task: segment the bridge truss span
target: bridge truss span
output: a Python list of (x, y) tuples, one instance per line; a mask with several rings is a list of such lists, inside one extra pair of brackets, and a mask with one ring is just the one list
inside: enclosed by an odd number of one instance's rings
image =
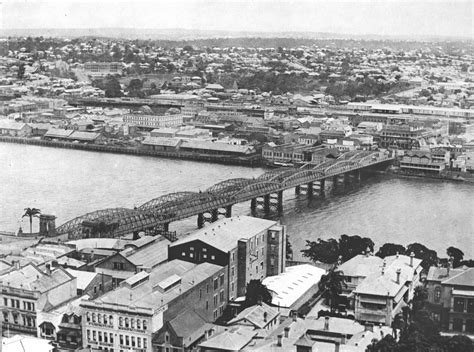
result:
[(108, 236), (120, 236), (139, 230), (156, 228), (161, 226), (167, 228), (169, 223), (196, 215), (202, 218), (204, 213), (210, 213), (215, 221), (222, 212), (218, 209), (226, 209), (226, 217), (231, 215), (230, 208), (235, 204), (250, 200), (254, 202), (259, 197), (270, 199), (272, 194), (278, 193), (279, 202), (281, 202), (284, 190), (306, 184), (312, 188), (312, 182), (325, 180), (327, 178), (367, 167), (394, 159), (383, 152), (365, 151), (351, 151), (336, 159), (329, 159), (317, 165), (309, 163), (300, 168), (285, 168), (270, 170), (256, 178), (237, 178), (225, 180), (217, 183), (203, 191), (196, 192), (186, 191), (172, 193), (160, 196), (149, 201), (134, 209), (122, 208), (111, 208), (96, 211), (82, 215), (63, 224), (57, 228), (57, 234), (77, 234), (81, 232), (85, 223), (89, 222), (91, 225), (103, 223), (114, 225), (108, 229)]

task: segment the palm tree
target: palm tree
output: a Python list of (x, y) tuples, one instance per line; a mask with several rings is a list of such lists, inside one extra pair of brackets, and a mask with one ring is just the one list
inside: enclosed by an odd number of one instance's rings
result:
[(37, 216), (41, 213), (40, 209), (34, 208), (24, 208), (25, 212), (22, 217), (29, 217), (30, 227), (30, 235), (32, 232), (32, 218), (35, 217), (39, 217)]
[(343, 272), (340, 270), (336, 270), (336, 268), (332, 268), (327, 274), (322, 276), (318, 285), (319, 289), (323, 294), (326, 300), (329, 300), (329, 304), (332, 311), (333, 311), (337, 304), (337, 301), (344, 288), (348, 287), (347, 286), (344, 276)]

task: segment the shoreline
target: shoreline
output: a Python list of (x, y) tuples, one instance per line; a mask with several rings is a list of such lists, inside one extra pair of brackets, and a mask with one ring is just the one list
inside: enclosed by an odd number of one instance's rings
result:
[(56, 148), (82, 150), (86, 151), (133, 155), (140, 156), (147, 156), (161, 158), (186, 160), (202, 162), (251, 167), (263, 167), (261, 156), (257, 155), (247, 158), (224, 155), (204, 154), (184, 152), (150, 151), (144, 150), (139, 148), (102, 145), (96, 144), (86, 144), (52, 141), (22, 137), (0, 136), (0, 142), (4, 143), (23, 144), (40, 146), (52, 148)]

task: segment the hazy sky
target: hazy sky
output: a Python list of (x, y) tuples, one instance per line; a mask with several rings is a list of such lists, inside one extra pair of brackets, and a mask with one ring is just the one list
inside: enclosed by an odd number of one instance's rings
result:
[(328, 0), (170, 0), (148, 1), (68, 0), (55, 1), (32, 0), (1, 0), (0, 19), (3, 28), (92, 28), (115, 27), (160, 28), (172, 28), (243, 31), (263, 31), (267, 32), (294, 31), (330, 32), (349, 34), (415, 35), (437, 35), (473, 37), (473, 0), (354, 0), (350, 1)]

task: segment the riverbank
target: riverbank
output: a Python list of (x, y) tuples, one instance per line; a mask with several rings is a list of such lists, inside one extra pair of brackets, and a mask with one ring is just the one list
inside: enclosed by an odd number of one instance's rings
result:
[(392, 168), (387, 169), (387, 173), (393, 175), (401, 177), (414, 178), (426, 178), (435, 179), (439, 180), (446, 181), (462, 182), (470, 184), (474, 184), (474, 174), (472, 174), (465, 172), (446, 171), (438, 174), (432, 173), (416, 172), (412, 171), (408, 172), (408, 171), (397, 168)]
[(261, 157), (257, 155), (246, 157), (240, 157), (225, 155), (219, 155), (183, 152), (156, 151), (146, 150), (136, 147), (126, 147), (92, 144), (86, 144), (66, 142), (52, 141), (47, 140), (21, 137), (0, 136), (0, 142), (9, 143), (34, 145), (55, 148), (59, 148), (81, 150), (97, 152), (101, 152), (142, 156), (148, 156), (160, 158), (177, 159), (232, 165), (255, 167), (262, 167), (262, 162)]

